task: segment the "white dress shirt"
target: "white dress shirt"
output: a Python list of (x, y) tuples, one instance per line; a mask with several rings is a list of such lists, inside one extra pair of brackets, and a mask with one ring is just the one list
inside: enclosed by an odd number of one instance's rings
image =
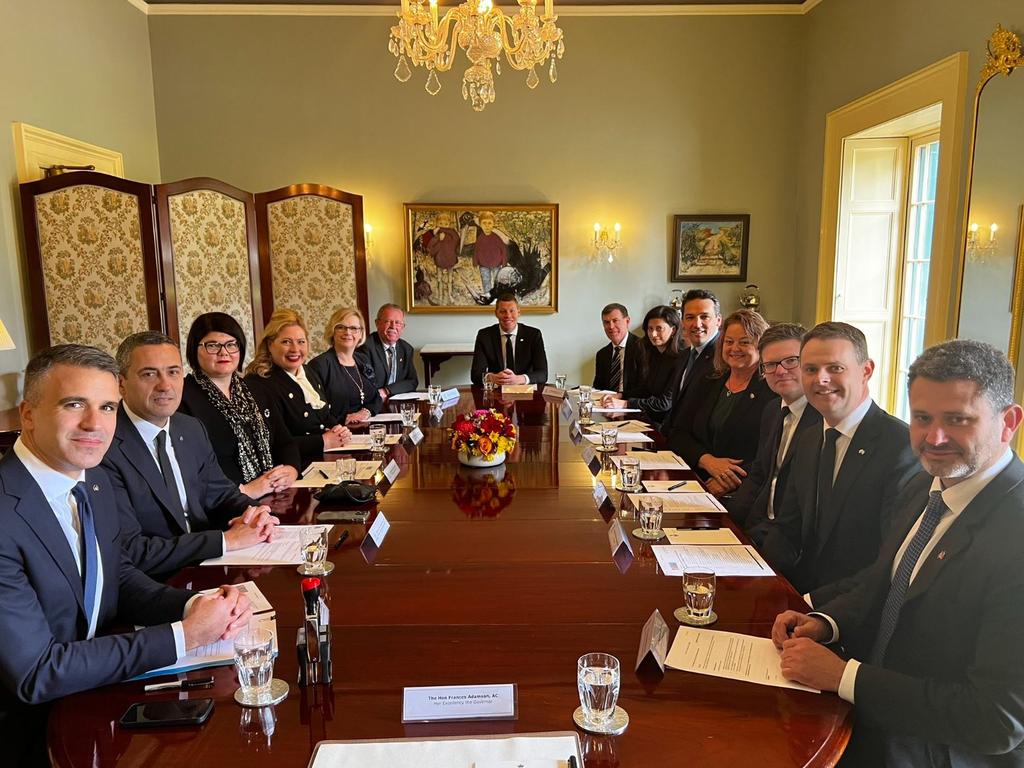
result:
[[(34, 454), (20, 437), (16, 440), (13, 450), (41, 491), (61, 527), (75, 561), (80, 577), (83, 571), (81, 536), (81, 524), (76, 503), (71, 491), (78, 482), (85, 482), (86, 477), (84, 469), (76, 478), (72, 478), (52, 468)], [(87, 640), (95, 637), (104, 582), (104, 574), (101, 550), (97, 542), (97, 563), (96, 600), (88, 623)], [(185, 642), (183, 624), (179, 621), (171, 624), (175, 644), (176, 654), (179, 658), (185, 654)]]
[(774, 519), (774, 498), (779, 472), (792, 441), (798, 424), (807, 405), (806, 396), (801, 396), (798, 400), (788, 405), (782, 400), (780, 407), (789, 407), (790, 413), (783, 419), (782, 431), (773, 469), (768, 504), (768, 519)]
[[(941, 491), (943, 501), (947, 507), (929, 540), (923, 549), (911, 574), (909, 583), (912, 584), (920, 569), (931, 553), (964, 510), (985, 487), (1008, 466), (1014, 456), (1008, 448), (1003, 455), (989, 467), (948, 488), (943, 488), (940, 478), (934, 478), (929, 491)], [(851, 658), (845, 666), (837, 695), (854, 705), (856, 676), (861, 662)], [(924, 514), (923, 510), (907, 534), (892, 563), (891, 578), (893, 577), (909, 544), (921, 525)], [(824, 614), (816, 614), (828, 621), (833, 631), (832, 643), (839, 639), (838, 626), (832, 618)]]
[(327, 404), (320, 398), (319, 394), (313, 386), (306, 375), (304, 366), (300, 365), (297, 374), (285, 371), (288, 376), (300, 386), (306, 403), (315, 409), (320, 410)]

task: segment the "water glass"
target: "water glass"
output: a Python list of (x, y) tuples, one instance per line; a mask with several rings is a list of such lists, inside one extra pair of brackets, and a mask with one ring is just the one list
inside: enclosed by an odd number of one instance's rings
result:
[(555, 376), (555, 387), (558, 389), (564, 390), (567, 382), (567, 375), (563, 373), (557, 373)]
[(386, 438), (386, 425), (382, 423), (374, 423), (369, 426), (369, 432), (372, 452), (382, 452), (385, 450)]
[(418, 405), (414, 402), (402, 402), (400, 408), (402, 423), (403, 427), (411, 428), (416, 425), (416, 418), (418, 411)]
[(327, 550), (328, 528), (311, 527), (303, 533), (302, 542), (303, 565), (300, 571), (306, 575), (324, 575)]
[(253, 704), (271, 704), (271, 684), (273, 677), (273, 635), (269, 629), (249, 627), (234, 639), (234, 661), (243, 699)]
[(593, 403), (588, 396), (586, 399), (581, 398), (579, 405), (579, 423), (582, 425), (589, 425), (593, 423), (592, 415), (593, 411)]
[(335, 461), (336, 475), (339, 482), (355, 480), (357, 465), (355, 458), (343, 458)]
[(579, 395), (581, 405), (584, 401), (591, 402), (592, 387), (588, 385), (583, 385), (581, 384), (579, 388)]
[(495, 382), (491, 379), (485, 377), (483, 381), (483, 390), (486, 395), (492, 394), (495, 389)]
[(428, 401), (430, 405), (436, 407), (441, 405), (442, 401), (442, 395), (441, 397), (442, 390), (440, 386), (436, 385), (428, 385)]
[(713, 616), (713, 607), (716, 588), (716, 577), (714, 571), (707, 569), (685, 570), (683, 579), (684, 603), (688, 616), (697, 621), (708, 621)]
[(609, 723), (615, 710), (620, 688), (620, 666), (618, 658), (606, 653), (589, 653), (579, 657), (577, 675), (578, 691), (585, 722), (589, 725), (599, 727)]
[(608, 452), (614, 452), (617, 448), (617, 444), (618, 428), (614, 426), (606, 426), (601, 428), (600, 434), (601, 438), (601, 449)]
[(638, 538), (653, 540), (661, 539), (664, 534), (661, 529), (663, 514), (663, 502), (661, 498), (650, 496), (641, 496), (638, 503), (637, 516), (640, 523)]
[(634, 457), (628, 456), (623, 456), (619, 462), (619, 469), (620, 489), (626, 491), (635, 491), (639, 489), (641, 484), (641, 477), (640, 460)]

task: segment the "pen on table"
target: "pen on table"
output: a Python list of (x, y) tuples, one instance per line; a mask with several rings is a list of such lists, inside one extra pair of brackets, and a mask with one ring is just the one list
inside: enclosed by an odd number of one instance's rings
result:
[(334, 545), (333, 549), (336, 550), (340, 549), (349, 536), (349, 530), (344, 530), (337, 541)]
[(688, 481), (687, 480), (683, 480), (671, 486), (666, 490), (672, 491), (678, 488), (685, 486)]
[(144, 686), (145, 693), (167, 690), (179, 689), (186, 690), (200, 688), (211, 687), (214, 683), (214, 676), (204, 678), (188, 679), (156, 684), (152, 684)]
[(324, 479), (330, 479), (329, 475), (321, 469), (320, 468), (319, 472)]

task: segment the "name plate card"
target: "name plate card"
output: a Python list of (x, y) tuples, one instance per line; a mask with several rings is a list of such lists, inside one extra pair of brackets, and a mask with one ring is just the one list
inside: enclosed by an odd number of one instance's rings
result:
[(391, 525), (382, 511), (377, 514), (373, 523), (370, 527), (367, 533), (367, 537), (372, 541), (375, 546), (379, 548), (382, 544), (385, 537)]
[(409, 439), (414, 446), (419, 444), (424, 438), (424, 434), (418, 426), (411, 430), (408, 435)]
[(578, 423), (574, 421), (570, 424), (569, 435), (571, 440), (577, 445), (580, 443), (582, 436), (582, 432)]
[(395, 481), (400, 473), (400, 467), (396, 461), (397, 460), (392, 459), (383, 470), (384, 479), (388, 482), (389, 485), (393, 485)]
[(441, 397), (443, 403), (448, 401), (460, 399), (460, 394), (458, 388), (451, 388), (441, 391)]
[(650, 659), (654, 660), (661, 672), (664, 673), (668, 648), (669, 628), (659, 611), (655, 609), (643, 627), (635, 670), (639, 671), (640, 667)]
[(536, 384), (506, 384), (501, 386), (501, 390), (502, 394), (533, 394), (536, 390)]
[(567, 395), (563, 400), (560, 410), (561, 417), (566, 421), (572, 421), (573, 415), (574, 414), (572, 405)]
[(444, 686), (428, 687), (407, 687), (403, 689), (403, 723), (467, 720), (498, 720), (517, 719), (517, 691), (515, 683), (494, 685)]
[(596, 451), (592, 444), (588, 444), (581, 450), (581, 456), (584, 462), (588, 467), (592, 475), (596, 476), (600, 472), (601, 466), (601, 460), (597, 456)]
[(561, 389), (551, 385), (546, 385), (542, 391), (542, 395), (563, 399), (566, 397), (566, 389)]
[(597, 481), (593, 490), (593, 496), (596, 507), (600, 510), (609, 500), (608, 490), (602, 481)]

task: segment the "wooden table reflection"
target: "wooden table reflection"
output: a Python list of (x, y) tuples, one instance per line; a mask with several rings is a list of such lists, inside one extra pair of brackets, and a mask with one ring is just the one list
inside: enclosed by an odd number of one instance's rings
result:
[[(432, 416), (423, 405), (423, 443), (397, 445), (391, 452), (402, 472), (376, 505), (393, 524), (383, 545), (369, 561), (361, 547), (367, 525), (337, 525), (331, 543), (347, 528), (349, 541), (329, 555), (337, 568), (326, 582), (333, 630), (334, 682), (330, 688), (299, 688), (293, 642), (301, 617), (300, 578), (293, 567), (258, 569), (190, 568), (173, 579), (196, 589), (255, 578), (277, 611), (281, 651), (274, 674), (293, 685), (288, 699), (275, 707), (247, 711), (231, 701), (237, 684), (232, 667), (214, 669), (215, 688), (189, 693), (142, 694), (142, 683), (126, 683), (72, 696), (53, 705), (50, 724), (50, 752), (56, 765), (76, 768), (143, 765), (304, 766), (318, 740), (494, 734), (572, 729), (571, 713), (578, 705), (574, 667), (580, 654), (601, 649), (621, 658), (623, 669), (620, 703), (632, 718), (627, 733), (615, 738), (582, 734), (587, 768), (676, 765), (733, 766), (756, 760), (762, 766), (833, 766), (848, 739), (850, 707), (836, 697), (753, 685), (669, 670), (664, 676), (633, 673), (641, 626), (656, 608), (674, 628), (673, 610), (683, 602), (679, 581), (661, 576), (649, 544), (634, 541), (635, 558), (623, 574), (610, 559), (606, 519), (596, 511), (591, 490), (598, 479), (613, 488), (607, 464), (594, 477), (559, 420), (558, 403), (541, 397), (485, 400), (481, 391), (466, 391), (458, 405)], [(402, 686), (500, 682), (518, 684), (518, 721), (402, 725)], [(468, 470), (459, 466), (444, 431), (457, 414), (482, 405), (504, 409), (520, 428), (520, 442), (503, 468)], [(716, 628), (767, 636), (776, 613), (803, 602), (782, 578), (721, 578), (718, 585)], [(131, 732), (119, 728), (115, 722), (133, 701), (172, 699), (181, 695), (216, 699), (215, 715), (202, 728)], [(270, 500), (285, 523), (312, 522), (318, 505), (307, 489), (295, 489)], [(644, 473), (660, 479), (685, 478), (689, 472)], [(692, 523), (679, 515), (666, 525)]]

